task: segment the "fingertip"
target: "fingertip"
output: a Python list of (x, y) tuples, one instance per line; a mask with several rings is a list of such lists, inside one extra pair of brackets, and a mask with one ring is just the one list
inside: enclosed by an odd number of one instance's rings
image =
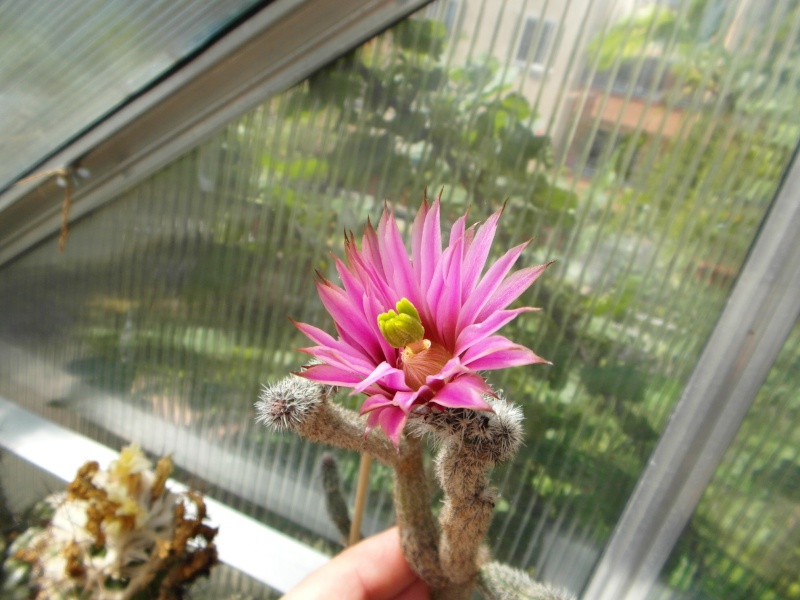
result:
[(339, 600), (393, 600), (398, 597), (407, 600), (429, 600), (429, 593), (427, 587), (410, 568), (403, 555), (397, 528), (393, 528), (366, 539), (347, 549), (321, 568), (308, 577), (286, 596), (283, 600), (309, 600), (313, 598), (325, 598), (332, 590), (336, 590)]
[(395, 600), (430, 600), (430, 588), (422, 579), (417, 579), (413, 583), (399, 594), (397, 595)]

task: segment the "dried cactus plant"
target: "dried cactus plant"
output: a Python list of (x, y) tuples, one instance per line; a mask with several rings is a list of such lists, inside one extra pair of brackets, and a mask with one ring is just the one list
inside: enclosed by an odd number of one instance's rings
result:
[[(319, 276), (317, 284), (320, 298), (335, 322), (338, 338), (310, 325), (296, 322), (296, 327), (317, 345), (301, 350), (314, 358), (302, 371), (264, 388), (256, 407), (259, 421), (272, 428), (293, 431), (307, 439), (370, 455), (394, 470), (395, 511), (405, 558), (414, 571), (429, 584), (436, 599), (468, 599), (477, 585), (490, 598), (567, 598), (564, 594), (531, 582), (524, 573), (509, 577), (510, 567), (493, 568), (483, 542), (491, 520), (497, 493), (486, 476), (493, 466), (513, 456), (522, 440), (522, 411), (495, 393), (481, 374), (485, 371), (548, 361), (495, 332), (531, 307), (507, 309), (548, 266), (542, 265), (509, 273), (527, 244), (512, 248), (484, 271), (502, 209), (481, 225), (466, 228), (466, 214), (452, 226), (448, 245), (442, 249), (439, 199), (430, 205), (425, 197), (412, 228), (412, 250), (407, 252), (392, 211), (386, 207), (376, 230), (368, 223), (359, 249), (352, 234), (345, 235), (346, 264), (336, 258), (336, 266), (343, 288)], [(423, 464), (426, 435), (437, 449), (435, 461), (436, 478), (445, 495), (437, 523), (432, 514), (430, 486)], [(359, 414), (333, 402), (337, 387), (352, 388), (352, 394), (366, 395)], [(519, 595), (537, 589), (535, 596), (517, 595), (507, 582), (519, 582)]]
[(86, 462), (64, 493), (54, 494), (44, 501), (46, 515), (40, 526), (31, 526), (17, 537), (9, 547), (3, 569), (3, 597), (45, 600), (68, 598), (91, 598), (97, 600), (123, 600), (131, 598), (178, 599), (194, 579), (207, 574), (217, 561), (217, 552), (213, 540), (217, 531), (206, 524), (206, 509), (202, 497), (195, 492), (173, 493), (165, 486), (173, 467), (169, 457), (160, 459), (154, 469), (138, 447), (134, 445), (123, 448), (118, 459), (103, 471), (96, 462)]

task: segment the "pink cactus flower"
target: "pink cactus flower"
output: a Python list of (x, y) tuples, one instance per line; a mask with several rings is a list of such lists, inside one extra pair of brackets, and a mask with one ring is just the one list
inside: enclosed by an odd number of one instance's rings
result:
[(483, 273), (502, 208), (483, 223), (465, 229), (466, 215), (459, 218), (451, 228), (448, 246), (442, 249), (439, 199), (431, 207), (425, 197), (413, 224), (411, 256), (407, 252), (392, 211), (385, 208), (376, 231), (368, 221), (359, 251), (351, 232), (345, 239), (346, 264), (335, 257), (337, 271), (342, 283), (342, 288), (320, 276), (317, 285), (321, 300), (335, 322), (338, 338), (308, 324), (294, 323), (316, 346), (300, 349), (321, 361), (305, 370), (301, 375), (319, 383), (352, 388), (352, 394), (366, 394), (360, 413), (368, 414), (367, 432), (378, 425), (397, 447), (404, 427), (411, 412), (455, 408), (492, 411), (484, 396), (494, 394), (479, 372), (515, 366), (547, 362), (528, 349), (494, 333), (521, 313), (538, 310), (530, 307), (507, 309), (538, 277), (548, 264), (509, 272), (529, 242), (510, 249)]

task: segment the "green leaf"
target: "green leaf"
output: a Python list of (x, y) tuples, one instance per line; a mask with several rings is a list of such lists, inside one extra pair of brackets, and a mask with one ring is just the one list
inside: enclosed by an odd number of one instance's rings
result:
[(444, 23), (434, 20), (406, 19), (398, 24), (393, 30), (395, 40), (401, 48), (438, 59), (444, 48), (447, 33)]
[(526, 97), (518, 93), (510, 93), (501, 101), (500, 106), (511, 115), (520, 121), (523, 121), (532, 116), (533, 112)]
[(326, 159), (310, 157), (296, 159), (288, 163), (286, 173), (289, 178), (306, 180), (315, 178), (320, 179), (326, 177), (328, 172), (328, 163)]
[(648, 374), (634, 367), (626, 365), (598, 366), (587, 365), (581, 369), (580, 375), (583, 383), (589, 393), (602, 396), (606, 398), (616, 398), (628, 402), (639, 403), (644, 399), (648, 384)]

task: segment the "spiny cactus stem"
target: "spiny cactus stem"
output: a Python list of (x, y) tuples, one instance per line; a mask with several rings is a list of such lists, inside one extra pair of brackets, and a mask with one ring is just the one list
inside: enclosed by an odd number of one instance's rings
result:
[(348, 538), (351, 527), (351, 522), (347, 502), (342, 491), (337, 460), (332, 454), (326, 453), (322, 457), (320, 464), (320, 471), (325, 499), (327, 513), (341, 534), (343, 544)]
[[(491, 466), (512, 456), (521, 438), (521, 411), (505, 402), (490, 402), (496, 412), (489, 414), (466, 410), (450, 411), (429, 418), (401, 439), (399, 450), (385, 437), (376, 432), (364, 435), (364, 419), (354, 412), (331, 402), (332, 390), (293, 375), (264, 389), (256, 406), (260, 421), (276, 429), (289, 429), (311, 441), (325, 443), (348, 450), (369, 454), (395, 471), (395, 509), (404, 554), (412, 569), (429, 584), (434, 600), (469, 600), (476, 581), (478, 569), (487, 559), (482, 556), (481, 545), (489, 526), (494, 506), (495, 492), (488, 484), (487, 473)], [(440, 533), (430, 509), (430, 490), (423, 463), (424, 446), (421, 435), (428, 431), (439, 438), (442, 447), (436, 462), (438, 480), (445, 494), (444, 506), (439, 517)]]
[(317, 407), (312, 418), (298, 425), (295, 430), (303, 437), (312, 441), (325, 443), (349, 450), (368, 453), (384, 464), (391, 466), (397, 461), (397, 452), (389, 441), (377, 432), (364, 436), (364, 420), (355, 412), (335, 404), (326, 401)]
[[(437, 459), (437, 475), (445, 495), (444, 504), (439, 520), (441, 530), (440, 553), (442, 567), (452, 581), (457, 584), (473, 584), (479, 565), (479, 549), (489, 527), (495, 504), (495, 492), (488, 484), (486, 474), (492, 463), (476, 459), (469, 447), (453, 436), (445, 441)], [(464, 598), (470, 598), (468, 593)]]
[(407, 435), (401, 443), (401, 449), (395, 469), (395, 512), (404, 554), (412, 569), (435, 590), (443, 588), (449, 583), (449, 579), (442, 570), (439, 560), (438, 547), (438, 532), (430, 507), (431, 500), (428, 480), (425, 475), (423, 460), (424, 447), (421, 438)]
[(328, 444), (348, 450), (369, 454), (387, 466), (394, 466), (397, 460), (397, 452), (389, 440), (376, 431), (365, 436), (365, 420), (355, 412), (330, 401), (332, 394), (330, 389), (295, 375), (291, 375), (263, 389), (256, 407), (258, 420), (277, 430), (291, 430), (311, 441)]
[(482, 565), (478, 579), (478, 589), (487, 600), (576, 600), (569, 592), (536, 582), (527, 573), (500, 563), (492, 562)]
[(473, 596), (474, 583), (472, 581), (462, 584), (457, 584), (451, 583), (444, 588), (432, 590), (431, 597), (432, 600), (470, 600)]

